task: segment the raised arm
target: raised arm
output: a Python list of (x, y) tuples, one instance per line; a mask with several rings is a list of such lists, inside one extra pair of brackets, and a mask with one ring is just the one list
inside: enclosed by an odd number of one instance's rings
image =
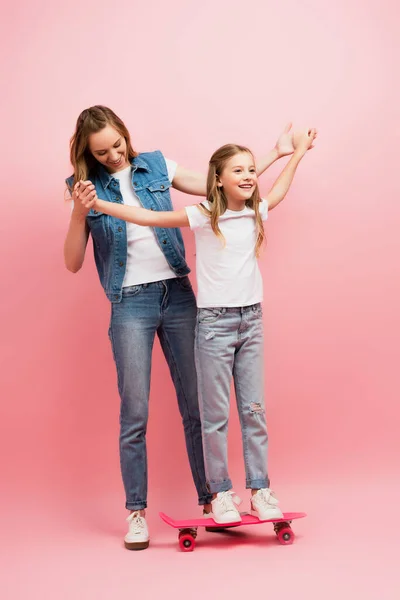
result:
[(172, 182), (172, 187), (187, 194), (202, 196), (206, 196), (207, 180), (206, 175), (190, 170), (178, 165), (175, 175)]
[(315, 129), (312, 129), (298, 137), (298, 143), (291, 158), (275, 182), (266, 198), (268, 203), (268, 209), (271, 210), (279, 204), (285, 197), (290, 187), (299, 164), (301, 160), (312, 145), (317, 133)]
[(256, 167), (258, 176), (265, 172), (265, 170), (271, 166), (275, 161), (294, 152), (293, 139), (292, 124), (288, 123), (281, 133), (273, 149), (265, 156), (257, 160)]
[[(172, 187), (182, 192), (193, 195), (202, 196), (206, 196), (207, 183), (207, 179), (206, 175), (190, 170), (178, 165), (174, 178), (172, 182)], [(268, 152), (265, 156), (257, 160), (257, 175), (264, 173), (275, 161), (284, 156), (290, 155), (294, 152), (293, 139), (293, 134), (291, 130), (292, 124), (288, 123), (280, 135), (273, 149)]]

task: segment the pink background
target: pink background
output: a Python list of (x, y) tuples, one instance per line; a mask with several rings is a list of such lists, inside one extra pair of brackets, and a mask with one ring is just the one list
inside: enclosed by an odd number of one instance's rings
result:
[[(4, 598), (110, 598), (135, 593), (150, 598), (188, 592), (191, 598), (216, 598), (222, 595), (276, 594), (280, 597), (398, 599), (400, 586), (395, 570), (399, 529), (394, 519), (399, 499), (399, 401), (400, 275), (398, 147), (399, 140), (398, 9), (396, 1), (320, 0), (274, 2), (226, 0), (101, 3), (89, 0), (63, 2), (7, 2), (2, 21), (2, 211), (0, 244), (2, 265), (1, 426), (0, 446), (4, 489), (1, 499)], [(246, 144), (259, 156), (271, 149), (281, 128), (291, 118), (297, 127), (314, 125), (320, 130), (317, 148), (305, 158), (285, 203), (270, 214), (267, 250), (261, 262), (265, 291), (266, 364), (271, 476), (284, 510), (304, 510), (310, 516), (296, 525), (297, 545), (285, 548), (277, 546), (267, 526), (238, 530), (226, 537), (200, 532), (198, 550), (188, 556), (176, 552), (175, 533), (158, 520), (159, 509), (181, 518), (198, 514), (186, 458), (173, 387), (158, 345), (154, 357), (149, 434), (149, 521), (152, 541), (149, 551), (131, 554), (122, 548), (125, 511), (118, 456), (118, 398), (115, 373), (107, 335), (110, 307), (99, 285), (90, 247), (83, 270), (74, 276), (63, 268), (62, 248), (71, 208), (63, 202), (64, 178), (70, 174), (68, 143), (80, 110), (97, 102), (111, 106), (126, 122), (137, 150), (159, 149), (186, 167), (206, 171), (208, 157), (219, 145), (231, 141)], [(233, 411), (230, 435), (230, 458), (235, 487), (247, 507), (238, 423)], [(284, 161), (261, 178), (261, 189), (265, 193)], [(194, 247), (191, 232), (185, 232), (188, 261), (194, 266)], [(174, 191), (177, 207), (192, 200)]]

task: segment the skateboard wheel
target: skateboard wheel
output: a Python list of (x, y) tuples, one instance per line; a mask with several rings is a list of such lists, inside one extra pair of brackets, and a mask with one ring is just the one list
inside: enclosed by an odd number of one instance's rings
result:
[(180, 549), (184, 552), (190, 552), (194, 550), (195, 546), (195, 540), (193, 536), (189, 534), (185, 533), (180, 533), (179, 536), (179, 543)]
[(179, 537), (182, 535), (186, 535), (184, 534), (191, 535), (195, 540), (197, 536), (197, 527), (193, 527), (195, 528), (185, 528), (179, 529)]
[(289, 526), (281, 528), (276, 532), (278, 540), (282, 545), (292, 545), (295, 537), (294, 534), (292, 530)]

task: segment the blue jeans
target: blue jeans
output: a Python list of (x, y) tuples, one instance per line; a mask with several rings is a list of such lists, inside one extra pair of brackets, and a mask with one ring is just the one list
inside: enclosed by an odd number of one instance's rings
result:
[(257, 489), (269, 487), (269, 479), (267, 473), (267, 452), (268, 440), (265, 415), (263, 381), (263, 335), (262, 312), (260, 304), (239, 308), (199, 308), (198, 313), (196, 331), (195, 350), (200, 408), (202, 419), (204, 455), (208, 489), (213, 493), (230, 490), (233, 486), (228, 472), (227, 449), (227, 440), (230, 398), (230, 388), (233, 375), (238, 411), (242, 434), (242, 439), (247, 488)]
[(197, 394), (197, 382), (194, 358), (194, 333), (196, 321), (196, 302), (188, 276), (124, 288), (121, 302), (113, 304), (109, 333), (118, 375), (118, 386), (121, 400), (120, 423), (120, 456), (122, 476), (126, 495), (126, 508), (132, 510), (144, 509), (147, 505), (147, 464), (146, 441), (152, 350), (156, 332), (159, 338), (174, 383), (183, 424), (189, 461), (200, 504), (209, 503), (211, 498), (206, 486), (202, 442), (202, 437)]

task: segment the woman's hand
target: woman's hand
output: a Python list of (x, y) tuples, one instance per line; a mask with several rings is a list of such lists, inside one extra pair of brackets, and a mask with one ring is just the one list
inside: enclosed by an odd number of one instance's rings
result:
[(275, 148), (276, 153), (278, 158), (289, 155), (293, 154), (294, 150), (293, 139), (293, 132), (291, 131), (292, 123), (288, 123), (280, 135), (276, 143)]

